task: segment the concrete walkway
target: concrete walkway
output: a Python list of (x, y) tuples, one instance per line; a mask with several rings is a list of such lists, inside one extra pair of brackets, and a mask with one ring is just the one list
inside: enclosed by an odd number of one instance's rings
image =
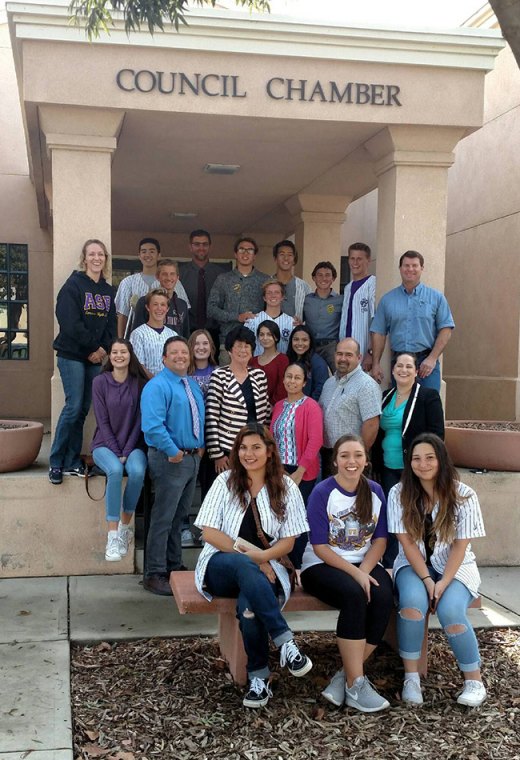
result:
[[(111, 576), (65, 577), (0, 580), (0, 682), (2, 686), (2, 700), (0, 708), (0, 760), (73, 760), (69, 670), (70, 642), (87, 642), (125, 640), (161, 636), (167, 637), (216, 634), (216, 620), (213, 615), (179, 616), (172, 598), (154, 596), (143, 591), (139, 576)], [(490, 568), (481, 568), (483, 605), (481, 610), (470, 610), (470, 617), (475, 627), (520, 627), (520, 568)], [(287, 616), (295, 631), (335, 629), (336, 613), (292, 613)], [(431, 628), (439, 627), (434, 617)]]

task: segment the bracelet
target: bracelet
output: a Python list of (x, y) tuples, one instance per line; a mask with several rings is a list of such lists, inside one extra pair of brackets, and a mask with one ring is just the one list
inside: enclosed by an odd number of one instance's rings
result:
[(426, 579), (431, 579), (433, 580), (429, 574), (428, 575), (421, 578), (421, 581), (424, 581)]

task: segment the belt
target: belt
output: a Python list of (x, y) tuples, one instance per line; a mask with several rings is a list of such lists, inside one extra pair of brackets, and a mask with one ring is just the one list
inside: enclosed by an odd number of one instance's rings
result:
[(419, 359), (419, 357), (423, 358), (429, 355), (432, 349), (427, 349), (418, 351), (412, 349), (396, 351), (392, 349), (392, 359), (395, 359), (397, 355), (404, 353), (410, 353), (415, 354)]
[[(195, 449), (180, 449), (181, 452), (185, 455), (194, 455), (198, 454), (199, 450), (198, 448), (193, 448)], [(157, 451), (161, 451), (155, 447), (151, 446), (148, 446), (149, 450)]]

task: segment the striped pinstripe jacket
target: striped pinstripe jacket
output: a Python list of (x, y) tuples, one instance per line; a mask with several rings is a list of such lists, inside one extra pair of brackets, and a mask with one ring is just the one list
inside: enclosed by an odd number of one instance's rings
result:
[[(239, 431), (247, 422), (247, 409), (241, 388), (230, 367), (219, 367), (212, 373), (206, 400), (206, 447), (211, 459), (217, 459), (224, 456), (224, 452), (229, 452)], [(248, 370), (255, 400), (257, 423), (266, 424), (270, 410), (268, 395), (267, 379), (263, 369), (249, 368)]]

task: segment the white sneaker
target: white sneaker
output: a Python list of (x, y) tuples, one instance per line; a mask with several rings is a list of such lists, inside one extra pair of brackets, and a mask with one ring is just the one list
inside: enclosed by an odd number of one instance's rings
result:
[(345, 693), (346, 704), (362, 712), (370, 713), (379, 711), (390, 707), (389, 702), (379, 694), (373, 687), (366, 676), (360, 676), (354, 680), (352, 687), (346, 688)]
[(105, 551), (105, 560), (110, 561), (120, 561), (121, 557), (118, 532), (116, 531), (109, 531), (107, 543)]
[(194, 543), (193, 537), (190, 529), (186, 528), (181, 531), (181, 545), (184, 547), (191, 547)]
[(334, 675), (326, 688), (320, 693), (324, 698), (335, 706), (340, 707), (344, 704), (346, 683), (344, 670), (340, 668)]
[(118, 529), (119, 552), (121, 557), (125, 557), (128, 553), (129, 547), (133, 539), (133, 531), (127, 527), (123, 527), (120, 525)]
[(424, 701), (420, 684), (418, 680), (414, 678), (409, 678), (404, 680), (402, 695), (402, 701), (412, 705), (422, 705)]
[(463, 691), (460, 694), (457, 699), (458, 704), (474, 707), (480, 706), (486, 698), (487, 692), (482, 682), (474, 680), (466, 680)]

